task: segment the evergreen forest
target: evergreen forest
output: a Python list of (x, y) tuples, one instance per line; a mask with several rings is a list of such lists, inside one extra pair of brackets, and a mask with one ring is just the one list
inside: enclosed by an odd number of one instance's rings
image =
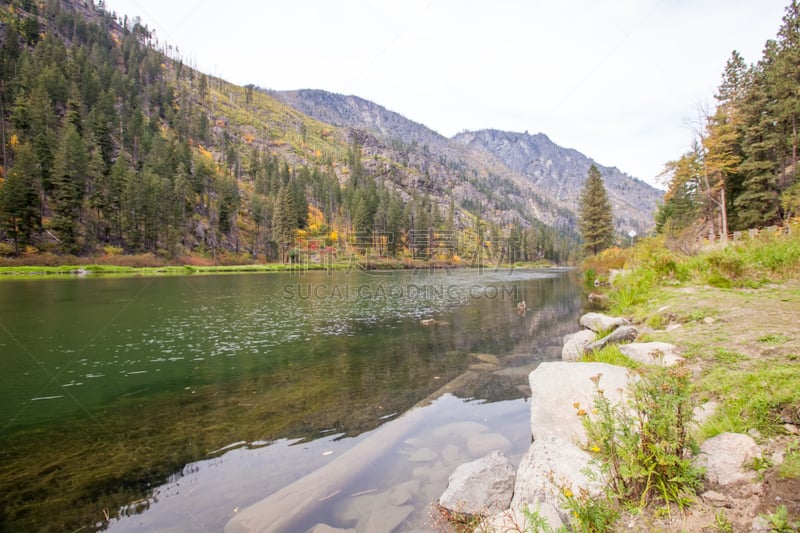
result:
[[(492, 216), (492, 205), (434, 194), (423, 170), (374, 152), (367, 158), (360, 133), (317, 122), (281, 104), (254, 85), (237, 86), (198, 71), (183, 62), (180, 50), (161, 43), (141, 20), (118, 17), (99, 6), (74, 0), (13, 0), (0, 7), (0, 135), (2, 170), (0, 193), (0, 255), (36, 262), (65, 261), (77, 257), (147, 257), (156, 262), (205, 262), (237, 264), (259, 261), (296, 261), (313, 256), (318, 262), (345, 254), (406, 259), (440, 259), (452, 262), (542, 260), (564, 263), (576, 258), (579, 238), (574, 230), (555, 229), (534, 219), (502, 221)], [(396, 176), (417, 174), (419, 186), (409, 189)]]
[(722, 80), (715, 95), (716, 105), (715, 109), (702, 109), (695, 128), (696, 136), (690, 148), (676, 160), (667, 163), (663, 174), (668, 188), (664, 201), (656, 213), (656, 231), (670, 234), (693, 233), (722, 235), (750, 229), (782, 224), (797, 216), (800, 208), (800, 182), (798, 178), (798, 144), (800, 136), (800, 5), (794, 0), (786, 8), (782, 24), (776, 36), (765, 44), (762, 59), (749, 65), (737, 51), (732, 52), (722, 74)]

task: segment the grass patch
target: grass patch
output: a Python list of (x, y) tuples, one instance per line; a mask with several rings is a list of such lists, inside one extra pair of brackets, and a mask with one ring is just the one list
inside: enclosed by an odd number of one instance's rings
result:
[(713, 318), (718, 312), (717, 310), (709, 308), (697, 308), (680, 317), (679, 321), (683, 323), (694, 322), (700, 322), (709, 317)]
[(778, 414), (783, 405), (800, 403), (800, 390), (797, 386), (800, 381), (800, 369), (797, 365), (760, 362), (755, 368), (744, 369), (722, 364), (713, 368), (702, 379), (698, 387), (700, 391), (722, 400), (716, 414), (700, 429), (704, 438), (709, 438), (723, 432), (745, 433), (751, 429), (756, 429), (767, 437), (782, 432), (782, 424)]
[[(153, 267), (132, 267), (128, 266), (91, 264), (85, 265), (37, 266), (0, 266), (0, 279), (39, 276), (69, 276), (102, 275), (143, 276), (200, 274), (229, 273), (266, 272), (297, 272), (333, 270), (338, 271), (344, 271), (367, 268), (363, 265), (356, 265), (352, 262), (338, 262), (330, 264), (295, 264), (277, 263), (255, 264), (199, 266), (191, 265), (169, 265)], [(378, 263), (374, 262), (368, 265), (370, 270), (394, 270), (407, 268), (402, 262), (395, 262)]]
[(796, 439), (788, 445), (785, 452), (784, 461), (780, 466), (778, 472), (780, 478), (800, 478), (800, 440)]
[(756, 340), (759, 342), (774, 344), (781, 344), (786, 342), (790, 340), (790, 337), (784, 334), (780, 333), (772, 333), (763, 335)]
[(640, 366), (639, 364), (621, 353), (618, 346), (614, 345), (609, 345), (600, 350), (586, 353), (580, 358), (580, 362), (600, 362), (634, 369)]
[(713, 355), (714, 359), (722, 363), (736, 363), (749, 359), (745, 355), (735, 351), (724, 348), (717, 348)]
[(689, 256), (667, 247), (667, 240), (663, 236), (644, 239), (632, 250), (628, 251), (625, 266), (627, 273), (616, 280), (610, 298), (611, 311), (618, 314), (626, 314), (631, 308), (642, 304), (657, 296), (660, 287), (681, 285), (688, 282), (723, 289), (758, 288), (772, 281), (782, 281), (800, 275), (800, 225), (787, 235), (764, 233), (756, 238), (733, 242), (725, 248)]

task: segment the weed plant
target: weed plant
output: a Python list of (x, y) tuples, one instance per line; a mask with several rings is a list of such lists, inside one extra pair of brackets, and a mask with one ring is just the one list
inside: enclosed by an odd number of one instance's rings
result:
[(773, 513), (759, 515), (768, 522), (771, 532), (776, 533), (795, 533), (800, 530), (800, 521), (794, 521), (790, 519), (787, 509), (785, 505), (779, 505)]
[(614, 405), (599, 386), (599, 376), (594, 380), (596, 388), (595, 409), (584, 417), (589, 449), (597, 454), (597, 462), (615, 500), (621, 504), (643, 507), (657, 501), (665, 505), (676, 504), (681, 509), (691, 501), (700, 485), (701, 471), (692, 465), (690, 457), (695, 444), (689, 430), (693, 413), (689, 377), (691, 372), (682, 365), (668, 368), (650, 367), (639, 371), (640, 379), (630, 385), (628, 400)]

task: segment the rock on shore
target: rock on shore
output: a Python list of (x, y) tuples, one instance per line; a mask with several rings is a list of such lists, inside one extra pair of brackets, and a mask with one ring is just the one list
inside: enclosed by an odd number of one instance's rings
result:
[(585, 434), (581, 417), (578, 413), (581, 408), (585, 413), (592, 409), (596, 395), (596, 388), (592, 378), (599, 376), (597, 387), (604, 390), (604, 394), (614, 403), (619, 402), (628, 385), (629, 379), (639, 379), (629, 369), (604, 363), (594, 363), (542, 362), (529, 376), (531, 392), (531, 430), (533, 439), (537, 440), (549, 436), (557, 436), (568, 442), (584, 444)]
[[(589, 312), (579, 320), (586, 329), (564, 338), (563, 361), (541, 363), (529, 376), (531, 395), (531, 433), (533, 442), (517, 469), (510, 505), (484, 521), (478, 531), (518, 531), (525, 522), (524, 509), (535, 512), (555, 530), (570, 522), (570, 514), (564, 507), (566, 494), (583, 494), (597, 499), (603, 495), (603, 482), (585, 475), (592, 460), (582, 419), (591, 412), (599, 389), (614, 404), (627, 401), (629, 386), (640, 378), (638, 373), (627, 368), (603, 363), (575, 362), (584, 352), (606, 344), (636, 340), (637, 331), (626, 320)], [(701, 453), (694, 460), (695, 464), (706, 469), (706, 480), (712, 488), (742, 487), (753, 482), (755, 473), (746, 466), (762, 453), (750, 436), (726, 433), (707, 440), (701, 447)], [(681, 363), (683, 359), (674, 345), (659, 342), (620, 344), (620, 350), (626, 357), (645, 365), (670, 366)], [(716, 507), (729, 505), (731, 497), (709, 489), (702, 497)], [(748, 498), (753, 491), (741, 491), (735, 497)], [(612, 333), (597, 341), (597, 331)]]

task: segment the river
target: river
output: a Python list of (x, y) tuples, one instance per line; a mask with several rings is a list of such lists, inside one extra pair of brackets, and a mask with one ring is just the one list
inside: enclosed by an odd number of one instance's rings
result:
[[(302, 532), (318, 523), (365, 531), (396, 526), (395, 531), (434, 531), (436, 517), (430, 506), (446, 485), (449, 474), (459, 464), (499, 447), (516, 463), (529, 445), (527, 374), (541, 361), (558, 358), (562, 336), (574, 330), (581, 309), (580, 286), (570, 270), (456, 270), (390, 272), (320, 272), (119, 278), (97, 277), (0, 281), (0, 522), (5, 530), (219, 531), (239, 512), (337, 459), (365, 440), (376, 439), (413, 413), (418, 418), (365, 467), (346, 477), (341, 487), (299, 515), (295, 528)], [(523, 299), (528, 306), (523, 314), (516, 306)]]

